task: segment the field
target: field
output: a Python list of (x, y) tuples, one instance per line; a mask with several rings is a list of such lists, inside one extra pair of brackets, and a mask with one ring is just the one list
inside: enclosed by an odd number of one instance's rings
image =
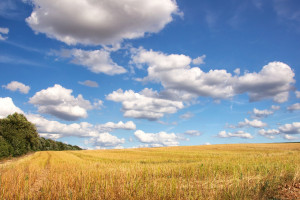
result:
[(54, 151), (37, 152), (28, 156), (12, 161), (7, 161), (0, 164), (0, 199), (279, 199), (283, 197), (289, 199), (297, 199), (300, 180), (300, 143), (288, 143), (286, 144), (251, 144), (174, 147), (113, 150)]

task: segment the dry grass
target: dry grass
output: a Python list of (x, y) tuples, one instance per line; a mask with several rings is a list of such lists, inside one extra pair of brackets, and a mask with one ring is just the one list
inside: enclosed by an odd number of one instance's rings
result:
[(285, 184), (296, 184), (300, 182), (300, 143), (291, 143), (289, 144), (252, 144), (197, 146), (185, 147), (150, 148), (118, 150), (99, 150), (52, 152), (38, 152), (22, 159), (5, 164), (0, 164), (0, 199), (269, 199), (278, 195), (278, 187)]

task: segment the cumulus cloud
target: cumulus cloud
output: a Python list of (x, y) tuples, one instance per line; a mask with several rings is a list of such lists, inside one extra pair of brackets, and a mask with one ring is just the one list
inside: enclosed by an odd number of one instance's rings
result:
[(292, 105), (288, 107), (287, 106), (287, 110), (291, 111), (291, 112), (296, 110), (300, 110), (300, 103), (296, 103)]
[(273, 139), (276, 137), (274, 136), (280, 134), (280, 131), (276, 129), (270, 129), (268, 130), (262, 129), (258, 131), (259, 134), (268, 138)]
[(107, 132), (99, 134), (97, 137), (90, 138), (89, 143), (93, 145), (94, 146), (99, 146), (103, 148), (110, 147), (116, 147), (120, 145), (121, 144), (125, 143), (125, 139), (123, 138), (121, 138), (121, 139)]
[(81, 118), (85, 118), (88, 116), (87, 111), (93, 108), (93, 107), (89, 101), (84, 99), (80, 93), (76, 98), (70, 94), (73, 92), (71, 89), (66, 89), (60, 85), (56, 84), (54, 86), (40, 91), (36, 93), (33, 97), (31, 97), (29, 102), (34, 105), (38, 107), (38, 111), (41, 113), (46, 113), (67, 121), (73, 121), (77, 120)]
[(289, 92), (292, 88), (291, 85), (295, 82), (294, 77), (295, 75), (293, 71), (289, 66), (284, 63), (280, 62), (271, 62), (263, 67), (263, 69), (258, 73), (247, 73), (242, 76), (238, 77), (237, 81), (234, 87), (237, 94), (238, 93), (244, 93), (248, 92), (250, 97), (250, 101), (258, 101), (267, 98), (273, 98), (274, 102), (281, 103), (286, 102), (288, 99)]
[(203, 56), (200, 56), (192, 60), (192, 63), (196, 65), (205, 64), (204, 60), (206, 57), (206, 55), (201, 55)]
[(145, 77), (136, 80), (145, 82), (149, 81), (161, 83), (166, 90), (172, 90), (183, 91), (198, 96), (215, 98), (217, 100), (230, 98), (238, 94), (248, 93), (251, 101), (258, 101), (264, 99), (271, 98), (276, 102), (281, 103), (288, 100), (289, 91), (292, 89), (292, 84), (295, 83), (293, 70), (287, 65), (281, 62), (271, 62), (262, 68), (262, 69), (259, 73), (253, 72), (254, 73), (247, 72), (244, 74), (239, 76), (237, 73), (233, 75), (224, 69), (218, 70), (210, 70), (207, 72), (202, 71), (199, 67), (190, 67), (192, 60), (189, 56), (176, 54), (167, 55), (161, 52), (156, 52), (152, 50), (148, 51), (142, 48), (132, 50), (132, 63), (136, 64), (139, 67), (146, 64), (148, 75)]
[(200, 68), (196, 67), (192, 68), (189, 66), (192, 61), (190, 57), (180, 54), (182, 55), (175, 54), (167, 55), (161, 52), (150, 51), (140, 48), (134, 52), (132, 58), (132, 62), (139, 65), (144, 64), (148, 65), (147, 72), (148, 70), (148, 76), (140, 80), (149, 81), (159, 82), (163, 85), (165, 89), (169, 89), (183, 91), (201, 96), (209, 96), (217, 99), (224, 98), (228, 98), (233, 96), (233, 89), (231, 85), (232, 76), (224, 70), (211, 70), (207, 73), (203, 72)]
[(92, 72), (97, 74), (102, 73), (109, 75), (114, 75), (126, 73), (127, 71), (126, 69), (120, 66), (112, 60), (110, 56), (110, 52), (104, 49), (89, 51), (78, 49), (64, 49), (59, 52), (55, 53), (64, 58), (70, 58), (72, 63), (86, 67), (86, 68)]
[(23, 114), (23, 111), (14, 104), (12, 99), (9, 97), (1, 98), (0, 96), (0, 118), (4, 118), (11, 114), (15, 113), (15, 112)]
[(84, 85), (90, 87), (95, 87), (95, 88), (99, 87), (98, 83), (94, 81), (88, 80), (81, 82), (79, 81), (78, 83), (82, 85)]
[(153, 133), (146, 133), (141, 130), (137, 130), (134, 134), (137, 139), (141, 142), (144, 143), (151, 144), (152, 147), (167, 146), (175, 146), (179, 145), (179, 142), (180, 138), (176, 135), (173, 133), (169, 133), (169, 134), (165, 132)]
[(274, 111), (265, 109), (264, 110), (260, 110), (255, 108), (253, 110), (254, 117), (259, 118), (267, 117), (268, 116), (274, 114)]
[(107, 124), (96, 125), (95, 128), (100, 131), (103, 132), (110, 132), (115, 129), (133, 130), (137, 129), (136, 128), (136, 126), (134, 122), (130, 121), (129, 121), (125, 123), (124, 123), (121, 121), (117, 123), (109, 122), (105, 123)]
[(192, 136), (200, 136), (201, 134), (201, 132), (197, 130), (188, 130), (184, 132), (184, 134)]
[(291, 140), (295, 140), (299, 139), (299, 137), (293, 136), (286, 134), (282, 137), (284, 137), (284, 139)]
[(294, 122), (291, 124), (286, 124), (282, 126), (281, 126), (278, 128), (281, 133), (288, 134), (300, 134), (300, 122)]
[(223, 138), (237, 137), (245, 139), (251, 139), (254, 137), (249, 133), (247, 133), (243, 131), (239, 131), (232, 133), (228, 132), (228, 134), (226, 131), (222, 131), (216, 136)]
[(0, 40), (5, 40), (8, 38), (4, 35), (7, 35), (9, 33), (9, 29), (7, 28), (0, 27)]
[(56, 39), (70, 45), (74, 45), (79, 43), (88, 45), (111, 44), (120, 42), (124, 39), (130, 39), (142, 37), (147, 33), (156, 33), (163, 29), (165, 25), (173, 20), (172, 14), (180, 14), (176, 1), (172, 0), (127, 0), (123, 1), (113, 0), (98, 1), (84, 0), (75, 0), (71, 1), (65, 0), (29, 0), (34, 6), (33, 13), (25, 20), (33, 30), (38, 33), (45, 33), (48, 37)]
[(267, 124), (259, 120), (255, 119), (251, 121), (247, 119), (246, 118), (243, 122), (239, 122), (237, 126), (229, 126), (232, 128), (238, 128), (249, 127), (258, 128), (262, 128), (267, 126)]
[(106, 99), (109, 100), (122, 103), (122, 109), (125, 117), (140, 118), (151, 120), (156, 120), (162, 117), (166, 114), (176, 113), (178, 109), (182, 109), (184, 106), (182, 102), (178, 101), (174, 101), (160, 98), (157, 92), (147, 88), (137, 93), (133, 92), (135, 91), (129, 90), (124, 91), (121, 89), (117, 90), (106, 96)]
[(17, 81), (14, 81), (10, 82), (10, 83), (6, 85), (2, 85), (2, 87), (7, 89), (11, 91), (18, 91), (24, 94), (27, 94), (29, 92), (30, 88), (29, 86), (24, 85), (24, 84)]

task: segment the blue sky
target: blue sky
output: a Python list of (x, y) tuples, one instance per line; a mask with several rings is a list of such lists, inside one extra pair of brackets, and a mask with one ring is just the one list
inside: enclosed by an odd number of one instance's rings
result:
[(41, 136), (93, 149), (106, 148), (156, 147), (163, 146), (244, 143), (296, 142), (300, 140), (300, 87), (299, 83), (300, 55), (300, 2), (296, 0), (231, 0), (227, 1), (193, 0), (185, 1), (161, 0), (105, 1), (77, 0), (73, 1), (61, 0), (3, 0), (0, 4), (0, 118), (17, 111), (25, 114), (30, 121), (35, 123)]

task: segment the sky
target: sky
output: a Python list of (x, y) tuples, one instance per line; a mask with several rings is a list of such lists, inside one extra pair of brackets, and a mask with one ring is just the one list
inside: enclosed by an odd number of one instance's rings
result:
[(24, 114), (28, 120), (35, 124), (40, 136), (79, 146), (85, 149), (113, 149), (149, 147), (202, 145), (218, 144), (249, 143), (300, 142), (300, 137), (300, 0), (188, 0), (98, 0), (1, 0), (0, 5), (0, 119), (16, 112)]

